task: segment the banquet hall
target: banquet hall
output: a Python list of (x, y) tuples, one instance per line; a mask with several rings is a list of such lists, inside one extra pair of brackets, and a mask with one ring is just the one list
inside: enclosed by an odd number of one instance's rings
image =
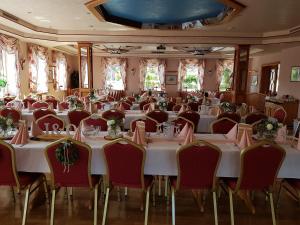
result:
[(294, 225), (300, 222), (300, 37), (300, 1), (290, 0), (120, 0), (0, 0), (0, 225), (63, 225), (101, 224), (118, 225), (136, 224), (163, 225), (209, 224), (220, 225)]

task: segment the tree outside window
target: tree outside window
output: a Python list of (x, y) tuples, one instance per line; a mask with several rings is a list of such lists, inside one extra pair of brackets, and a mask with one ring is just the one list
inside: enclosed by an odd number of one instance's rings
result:
[(199, 67), (196, 65), (191, 64), (186, 66), (186, 74), (184, 79), (182, 83), (182, 90), (188, 91), (196, 91), (200, 90), (200, 86), (199, 75)]
[(121, 65), (119, 64), (110, 64), (107, 66), (106, 75), (106, 88), (114, 90), (124, 90), (124, 85), (122, 80), (121, 71)]
[(228, 68), (226, 68), (223, 70), (222, 77), (219, 90), (221, 91), (225, 91), (230, 88), (231, 88), (231, 81), (230, 83), (231, 75), (232, 71)]
[(144, 84), (144, 90), (150, 90), (148, 89), (160, 91), (161, 89), (161, 85), (158, 72), (158, 65), (152, 64), (148, 64), (146, 68), (146, 72)]
[(233, 60), (219, 60), (217, 66), (217, 73), (219, 84), (219, 91), (225, 91), (231, 88), (232, 80), (233, 67), (234, 63)]

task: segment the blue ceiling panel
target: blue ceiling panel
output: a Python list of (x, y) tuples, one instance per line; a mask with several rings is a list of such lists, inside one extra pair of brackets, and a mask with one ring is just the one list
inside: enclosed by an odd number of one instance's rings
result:
[(200, 20), (217, 16), (226, 9), (227, 6), (216, 0), (109, 0), (102, 5), (108, 15), (117, 17), (132, 21), (143, 23), (168, 24), (178, 24), (196, 20)]

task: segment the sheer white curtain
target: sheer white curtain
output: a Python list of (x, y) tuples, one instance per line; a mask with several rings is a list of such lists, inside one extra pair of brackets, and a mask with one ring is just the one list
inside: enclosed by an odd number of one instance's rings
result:
[(66, 56), (62, 53), (56, 53), (56, 89), (59, 90), (67, 90), (67, 61)]
[(0, 96), (2, 97), (7, 94), (19, 97), (20, 93), (20, 81), (19, 72), (18, 49), (18, 40), (14, 38), (3, 35), (0, 34), (0, 78), (2, 82), (6, 82), (6, 86), (0, 88)]
[(127, 59), (125, 58), (104, 58), (103, 61), (105, 78), (104, 87), (107, 88), (111, 88), (108, 86), (112, 86), (113, 89), (118, 90), (126, 90), (127, 83), (126, 80), (127, 75), (126, 71), (127, 67)]

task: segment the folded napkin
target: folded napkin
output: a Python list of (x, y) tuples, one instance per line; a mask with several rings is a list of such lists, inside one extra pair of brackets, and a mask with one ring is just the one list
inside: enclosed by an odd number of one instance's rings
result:
[(287, 128), (286, 125), (284, 126), (279, 128), (277, 132), (277, 135), (275, 141), (278, 143), (282, 144), (286, 143), (287, 132)]
[(186, 145), (193, 142), (194, 140), (195, 142), (195, 137), (194, 132), (192, 126), (189, 126), (189, 128), (185, 139), (183, 143), (183, 145)]
[(48, 103), (48, 106), (49, 104), (48, 109), (53, 110), (54, 110), (54, 107), (52, 102)]
[(239, 143), (238, 142), (238, 146), (241, 148), (239, 149), (243, 149), (250, 146), (252, 143), (251, 138), (246, 130), (244, 130), (243, 133), (242, 137)]
[(60, 104), (62, 103), (58, 103), (58, 111), (61, 111), (59, 112), (64, 111), (64, 107)]
[(178, 136), (179, 139), (183, 139), (187, 136), (189, 129), (189, 125), (187, 122), (181, 131)]
[(77, 141), (81, 141), (82, 140), (81, 136), (82, 130), (82, 121), (76, 129), (75, 133), (73, 137), (73, 139)]
[(28, 110), (34, 110), (34, 108), (30, 102), (28, 102)]
[(227, 139), (234, 141), (236, 141), (237, 137), (238, 129), (238, 124), (237, 124), (226, 134), (224, 135), (228, 138)]
[(251, 137), (252, 137), (253, 133), (253, 129), (252, 125), (243, 123), (239, 123), (238, 126), (237, 140), (240, 141), (244, 132), (245, 131), (246, 131), (248, 136)]
[(178, 114), (182, 114), (181, 113), (186, 111), (186, 106), (184, 105), (183, 104), (178, 112)]
[(25, 120), (21, 120), (19, 123), (19, 127), (17, 132), (13, 138), (10, 143), (13, 144), (24, 145), (28, 143), (29, 136), (28, 131), (27, 124)]
[(136, 143), (137, 144), (141, 145), (145, 145), (146, 144), (145, 142), (145, 138), (140, 132), (139, 126), (138, 128), (137, 125), (133, 134), (132, 141)]
[(31, 135), (32, 137), (36, 137), (40, 135), (44, 134), (44, 133), (41, 128), (37, 125), (35, 121), (32, 121), (31, 126)]
[(117, 106), (117, 110), (118, 110), (122, 112), (123, 112), (125, 111), (124, 107), (122, 103), (119, 103), (118, 108)]
[(155, 110), (155, 104), (154, 103), (150, 103), (148, 108), (145, 113), (147, 114), (148, 113), (154, 110)]

